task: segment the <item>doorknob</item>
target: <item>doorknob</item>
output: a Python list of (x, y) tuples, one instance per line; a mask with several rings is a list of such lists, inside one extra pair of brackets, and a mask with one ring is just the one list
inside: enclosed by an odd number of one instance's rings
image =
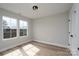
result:
[(70, 37), (73, 37), (73, 35), (70, 35)]

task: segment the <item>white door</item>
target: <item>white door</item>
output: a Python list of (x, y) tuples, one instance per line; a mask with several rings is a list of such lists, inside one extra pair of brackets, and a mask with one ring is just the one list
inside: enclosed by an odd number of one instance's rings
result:
[(73, 55), (76, 55), (75, 50), (76, 52), (75, 47), (76, 47), (75, 44), (76, 43), (75, 40), (75, 26), (76, 20), (75, 22), (76, 18), (76, 11), (74, 6), (73, 6), (70, 12), (69, 19), (70, 20), (69, 23), (69, 30), (70, 34), (69, 32), (69, 38), (70, 48)]
[(76, 5), (76, 19), (75, 23), (76, 21), (75, 28), (75, 32), (76, 36), (75, 34), (76, 39), (75, 37), (76, 42), (76, 46), (77, 52), (76, 50), (78, 56), (79, 54), (79, 3), (77, 4)]
[(70, 20), (69, 25), (69, 33), (70, 31), (69, 38), (70, 48), (73, 55), (78, 55), (78, 48), (79, 44), (78, 46), (79, 36), (79, 8), (76, 7), (79, 5), (79, 3), (77, 6), (75, 3), (71, 10), (69, 17)]

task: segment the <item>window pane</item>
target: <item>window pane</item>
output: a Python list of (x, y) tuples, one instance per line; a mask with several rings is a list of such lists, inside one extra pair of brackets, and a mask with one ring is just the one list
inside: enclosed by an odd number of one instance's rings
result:
[(20, 20), (20, 29), (26, 29), (28, 27), (28, 23), (25, 21)]
[(20, 29), (20, 36), (23, 36), (23, 29)]
[(20, 36), (28, 35), (27, 34), (27, 29), (20, 29)]
[(3, 16), (3, 29), (10, 29), (10, 18), (6, 17)]
[(4, 34), (3, 32), (4, 36), (3, 34), (4, 38), (10, 38), (10, 29), (5, 29), (3, 30)]
[(17, 23), (17, 20), (16, 19), (12, 19), (11, 17), (10, 28), (13, 29), (17, 29), (17, 25), (16, 27)]
[(23, 35), (27, 35), (27, 29), (23, 29)]
[(16, 37), (17, 32), (16, 29), (12, 29), (11, 31), (12, 33), (11, 34), (12, 36), (10, 37)]

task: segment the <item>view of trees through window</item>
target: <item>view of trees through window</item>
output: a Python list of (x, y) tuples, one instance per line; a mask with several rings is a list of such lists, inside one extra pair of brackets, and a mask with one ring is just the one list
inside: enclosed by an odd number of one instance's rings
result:
[(15, 19), (3, 16), (3, 38), (10, 38), (18, 36), (17, 35), (17, 20)]
[[(4, 40), (6, 38), (12, 38), (17, 36), (17, 29), (18, 25), (16, 24), (18, 24), (17, 19), (11, 18), (4, 16), (2, 17), (3, 21), (3, 36)], [(19, 34), (18, 32), (19, 36), (26, 36), (27, 35), (28, 23), (26, 21), (20, 20), (19, 21)]]
[(20, 36), (24, 36), (27, 35), (28, 23), (26, 21), (20, 20), (20, 24), (19, 22), (20, 26)]

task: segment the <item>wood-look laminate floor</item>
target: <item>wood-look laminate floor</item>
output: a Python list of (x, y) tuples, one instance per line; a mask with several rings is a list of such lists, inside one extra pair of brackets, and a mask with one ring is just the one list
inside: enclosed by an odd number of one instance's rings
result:
[(55, 46), (41, 43), (33, 41), (31, 42), (29, 42), (27, 43), (13, 48), (0, 53), (1, 56), (71, 56), (71, 54), (69, 50), (69, 49)]

